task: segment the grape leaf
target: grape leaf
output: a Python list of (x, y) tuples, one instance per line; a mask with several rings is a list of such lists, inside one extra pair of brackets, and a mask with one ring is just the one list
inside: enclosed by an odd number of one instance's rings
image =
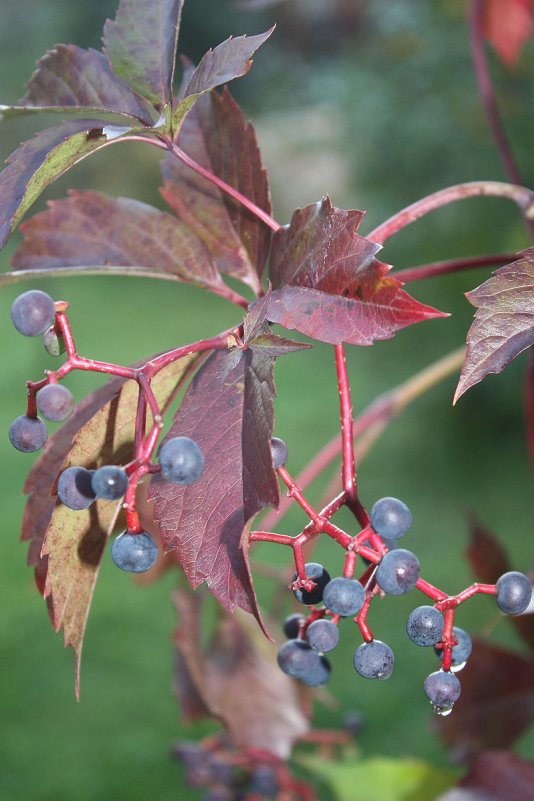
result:
[[(83, 637), (103, 551), (120, 506), (112, 502), (97, 501), (87, 510), (73, 511), (52, 499), (57, 473), (73, 465), (80, 465), (92, 469), (107, 464), (123, 464), (131, 460), (138, 391), (136, 382), (112, 379), (109, 383), (88, 397), (77, 408), (72, 417), (50, 440), (45, 450), (28, 477), (25, 490), (30, 496), (24, 518), (23, 539), (30, 541), (30, 561), (35, 564), (44, 597), (51, 600), (53, 624), (57, 632), (63, 628), (65, 645), (72, 645), (76, 655), (76, 691), (79, 695), (79, 674)], [(177, 385), (196, 357), (191, 355), (170, 365), (153, 378), (152, 387), (161, 408), (174, 396)]]
[[(212, 184), (169, 154), (162, 161), (164, 184), (161, 194), (177, 216), (201, 238), (212, 254), (221, 272), (244, 281), (258, 294), (270, 245), (271, 233), (265, 225)], [(213, 93), (199, 100), (184, 122), (180, 135), (180, 147), (199, 164), (225, 181), (270, 214), (271, 206), (267, 174), (262, 164), (261, 157), (253, 127), (245, 122), (239, 108), (228, 91), (224, 90), (221, 96)]]
[(113, 73), (105, 56), (100, 52), (93, 49), (85, 50), (74, 45), (57, 44), (37, 62), (37, 68), (27, 85), (26, 93), (15, 110), (19, 113), (39, 110), (84, 113), (89, 111), (110, 113), (124, 115), (147, 126), (152, 126), (153, 120), (147, 104)]
[(453, 751), (456, 759), (466, 761), (475, 753), (490, 748), (509, 748), (534, 720), (534, 686), (532, 680), (534, 673), (534, 657), (520, 655), (475, 639), (472, 653), (466, 666), (459, 676), (462, 686), (462, 693), (455, 705), (453, 715), (435, 721), (435, 727), (439, 735)]
[(359, 211), (344, 211), (333, 207), (329, 199), (295, 211), (290, 224), (274, 234), (270, 263), (270, 276), (274, 289), (268, 315), (269, 320), (330, 344), (348, 343), (358, 345), (372, 345), (373, 341), (391, 338), (399, 329), (424, 320), (447, 315), (415, 300), (402, 289), (402, 283), (388, 275), (391, 267), (374, 259), (381, 246), (355, 233), (364, 214)]
[(273, 405), (275, 392), (273, 376), (274, 361), (280, 353), (302, 348), (300, 344), (287, 342), (269, 334), (263, 337), (261, 343), (251, 342), (236, 366), (233, 352), (220, 351), (213, 354), (197, 373), (189, 386), (166, 439), (185, 435), (196, 441), (204, 453), (206, 465), (201, 479), (196, 484), (178, 486), (165, 481), (159, 476), (151, 481), (148, 498), (154, 501), (154, 518), (159, 527), (165, 550), (176, 548), (179, 561), (194, 589), (204, 582), (225, 608), (233, 610), (236, 605), (261, 619), (252, 583), (248, 558), (248, 537), (250, 521), (266, 505), (277, 506), (279, 497), (277, 481), (272, 465), (270, 445), (274, 421)]
[(259, 35), (249, 36), (230, 37), (219, 45), (205, 53), (186, 85), (183, 95), (184, 99), (193, 95), (198, 96), (247, 73), (252, 65), (252, 56), (265, 41), (269, 38), (275, 27)]
[(435, 801), (530, 801), (534, 796), (534, 768), (533, 764), (508, 751), (497, 751), (493, 750), (478, 754), (469, 764), (469, 772), (459, 783), (457, 787), (438, 797)]
[(483, 29), (485, 38), (492, 44), (500, 58), (507, 66), (512, 67), (516, 64), (522, 48), (532, 34), (534, 5), (533, 0), (483, 0), (484, 4), (483, 11)]
[(534, 305), (532, 299), (534, 295), (534, 247), (521, 252), (521, 258), (495, 271), (492, 277), (471, 292), (466, 293), (466, 297), (477, 309), (474, 320), (468, 332), (466, 356), (454, 398), (454, 403), (470, 388), (481, 381), (490, 373), (500, 373), (517, 356), (534, 343)]
[(76, 120), (43, 131), (23, 144), (7, 158), (8, 165), (0, 175), (0, 247), (2, 247), (24, 214), (46, 187), (72, 166), (102, 146), (107, 140), (103, 133), (103, 127), (106, 123), (87, 120)]
[(123, 198), (112, 198), (101, 193), (89, 191), (73, 191), (67, 199), (51, 202), (48, 209), (20, 226), (25, 240), (13, 257), (12, 264), (18, 269), (52, 270), (63, 267), (90, 265), (88, 271), (96, 266), (128, 266), (169, 273), (183, 281), (198, 284), (208, 288), (222, 286), (222, 280), (211, 255), (200, 239), (175, 217), (139, 201)]
[(183, 0), (121, 0), (114, 20), (109, 20), (105, 23), (103, 37), (104, 51), (110, 62), (114, 72), (134, 90), (147, 99), (159, 110), (172, 101), (172, 88), (177, 40), (179, 30)]
[[(224, 614), (219, 618), (209, 643), (203, 647), (202, 643), (201, 596), (181, 589), (173, 595), (180, 619), (175, 641), (179, 657), (177, 665), (177, 688), (187, 719), (191, 719), (188, 710), (193, 712), (193, 720), (208, 713), (221, 721), (237, 749), (255, 749), (272, 754), (283, 760), (288, 759), (296, 741), (305, 735), (309, 729), (309, 721), (303, 710), (295, 683), (278, 668), (271, 649), (267, 650), (261, 636), (245, 616)], [(191, 687), (195, 691), (196, 703), (191, 711)]]

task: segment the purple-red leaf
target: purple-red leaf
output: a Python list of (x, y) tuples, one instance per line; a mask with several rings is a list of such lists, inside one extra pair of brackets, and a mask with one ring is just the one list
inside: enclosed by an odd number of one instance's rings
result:
[(462, 693), (454, 708), (453, 715), (435, 721), (437, 731), (451, 749), (457, 759), (466, 760), (474, 753), (490, 748), (509, 748), (534, 720), (534, 657), (520, 655), (475, 639), (472, 653), (466, 666), (458, 676), (462, 686)]
[(532, 470), (534, 474), (534, 348), (530, 354), (529, 362), (527, 368), (525, 380), (525, 410), (527, 433), (527, 442)]
[(470, 764), (468, 775), (453, 789), (441, 796), (435, 801), (530, 801), (534, 796), (534, 765), (508, 751), (488, 751), (477, 755)]
[(256, 302), (250, 305), (249, 310), (244, 319), (243, 326), (243, 337), (245, 344), (258, 335), (266, 323), (268, 311), (271, 302), (272, 290), (270, 282), (269, 283), (268, 289), (262, 298)]
[(493, 46), (501, 59), (507, 66), (512, 67), (516, 64), (522, 48), (532, 34), (534, 6), (533, 0), (483, 0), (483, 23), (484, 35)]
[(402, 289), (402, 283), (388, 275), (391, 267), (380, 262), (375, 257), (381, 246), (355, 233), (364, 214), (359, 211), (344, 211), (333, 207), (328, 197), (321, 202), (296, 210), (290, 224), (274, 234), (270, 265), (271, 277), (274, 289), (267, 319), (333, 345), (345, 342), (358, 345), (371, 345), (375, 340), (391, 338), (397, 331), (411, 324), (446, 315), (415, 300)]
[[(170, 155), (162, 161), (164, 184), (161, 193), (176, 215), (200, 237), (212, 254), (220, 271), (247, 283), (258, 295), (270, 244), (271, 232), (264, 224), (212, 184)], [(232, 186), (269, 214), (271, 209), (268, 181), (252, 125), (246, 123), (237, 105), (226, 89), (221, 95), (212, 94), (199, 100), (185, 120), (180, 134), (180, 147), (199, 164)]]
[(517, 356), (534, 343), (534, 248), (529, 248), (521, 254), (522, 258), (497, 270), (490, 279), (465, 296), (477, 309), (474, 321), (468, 331), (466, 357), (454, 398), (454, 403), (470, 388), (482, 380), (490, 373), (500, 373)]
[(252, 65), (252, 56), (256, 51), (269, 37), (273, 33), (274, 27), (260, 35), (231, 37), (204, 55), (189, 79), (183, 94), (184, 98), (193, 95), (199, 95), (211, 90), (247, 73)]
[(0, 175), (0, 249), (4, 245), (10, 235), (28, 209), (44, 190), (62, 174), (91, 153), (105, 145), (107, 138), (102, 131), (107, 122), (84, 120), (75, 120), (43, 131), (20, 146), (7, 160), (8, 165)]
[(195, 719), (208, 713), (222, 722), (236, 749), (265, 751), (281, 759), (288, 759), (297, 740), (303, 737), (309, 729), (309, 721), (303, 710), (295, 683), (279, 670), (272, 649), (268, 652), (259, 632), (245, 616), (224, 614), (218, 621), (209, 643), (203, 647), (201, 610), (202, 598), (181, 589), (173, 595), (180, 619), (175, 641), (179, 655), (177, 678), (177, 690), (186, 719)]
[(118, 266), (135, 267), (159, 273), (168, 273), (183, 281), (209, 287), (219, 287), (222, 282), (211, 255), (200, 239), (175, 217), (136, 200), (110, 197), (100, 193), (87, 191), (74, 191), (68, 199), (50, 202), (49, 208), (21, 226), (25, 239), (13, 257), (12, 264), (18, 269), (35, 269), (50, 271), (65, 267), (87, 267), (88, 272), (97, 265), (112, 271)]
[[(97, 501), (87, 510), (73, 511), (56, 501), (54, 488), (58, 473), (71, 466), (83, 466), (91, 469), (108, 464), (124, 464), (131, 460), (138, 392), (136, 382), (114, 379), (85, 399), (77, 408), (72, 417), (50, 440), (27, 480), (25, 490), (30, 495), (24, 519), (22, 538), (30, 541), (29, 562), (36, 565), (36, 575), (40, 591), (49, 602), (49, 609), (56, 632), (63, 628), (65, 645), (72, 645), (76, 655), (76, 689), (79, 694), (79, 670), (84, 633), (105, 544), (113, 528), (121, 506), (115, 502)], [(178, 361), (163, 370), (153, 379), (152, 388), (162, 409), (173, 398), (178, 384), (196, 357), (192, 356)]]
[(137, 92), (159, 109), (171, 101), (177, 38), (179, 29), (183, 0), (121, 0), (114, 21), (108, 20), (104, 27), (103, 39), (105, 52), (115, 73)]
[(128, 116), (140, 121), (148, 126), (152, 125), (152, 118), (146, 103), (113, 73), (105, 56), (95, 49), (85, 50), (74, 45), (58, 44), (38, 61), (37, 68), (28, 83), (26, 93), (20, 102), (23, 107), (52, 109), (82, 113), (92, 110), (100, 112), (105, 111)]
[(193, 588), (205, 583), (225, 608), (233, 610), (236, 605), (261, 619), (252, 583), (248, 557), (248, 537), (250, 524), (255, 515), (267, 505), (277, 506), (279, 497), (277, 479), (272, 467), (270, 444), (274, 420), (274, 394), (273, 365), (277, 355), (276, 344), (272, 341), (270, 348), (251, 347), (243, 352), (237, 365), (233, 364), (234, 352), (219, 351), (213, 354), (200, 369), (190, 384), (166, 439), (185, 435), (198, 443), (205, 456), (205, 471), (197, 484), (177, 486), (159, 478), (150, 483), (149, 498), (154, 500), (154, 518), (160, 529), (162, 541), (167, 550), (176, 548), (179, 560)]

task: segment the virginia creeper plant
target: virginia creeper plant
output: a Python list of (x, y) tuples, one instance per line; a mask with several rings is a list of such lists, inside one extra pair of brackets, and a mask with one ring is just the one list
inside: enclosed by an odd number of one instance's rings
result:
[[(172, 554), (194, 589), (204, 584), (225, 609), (249, 612), (268, 636), (256, 597), (249, 553), (259, 541), (285, 546), (293, 568), (289, 587), (305, 611), (286, 620), (287, 641), (278, 651), (278, 664), (285, 674), (313, 687), (325, 685), (331, 672), (326, 654), (348, 633), (343, 619), (353, 619), (361, 641), (354, 654), (354, 668), (362, 677), (384, 679), (393, 672), (394, 654), (370, 629), (367, 612), (386, 594), (401, 595), (417, 589), (426, 599), (407, 620), (407, 635), (418, 645), (436, 647), (440, 667), (426, 679), (424, 690), (436, 713), (448, 716), (462, 689), (457, 674), (471, 653), (470, 635), (455, 626), (456, 608), (477, 594), (493, 595), (500, 610), (516, 616), (528, 607), (532, 590), (527, 576), (511, 569), (495, 582), (474, 584), (453, 595), (424, 579), (417, 556), (397, 543), (411, 528), (412, 512), (384, 486), (383, 497), (368, 506), (358, 491), (354, 442), (385, 424), (396, 407), (380, 401), (354, 422), (345, 348), (393, 338), (402, 328), (448, 316), (410, 296), (404, 284), (467, 268), (504, 265), (467, 297), (476, 308), (454, 401), (491, 373), (498, 373), (534, 342), (534, 249), (445, 261), (397, 272), (378, 258), (383, 245), (399, 231), (438, 208), (479, 195), (513, 200), (532, 234), (534, 227), (534, 192), (522, 186), (498, 118), (487, 79), (478, 4), (473, 2), (473, 45), (477, 72), (511, 181), (478, 181), (447, 187), (409, 205), (365, 235), (359, 232), (363, 211), (337, 209), (328, 197), (295, 211), (289, 224), (281, 226), (273, 216), (267, 175), (252, 126), (246, 122), (225, 85), (249, 71), (254, 53), (274, 31), (231, 38), (206, 53), (197, 66), (182, 56), (176, 90), (175, 57), (183, 0), (121, 0), (115, 19), (105, 23), (102, 52), (58, 44), (41, 59), (18, 106), (0, 107), (3, 118), (47, 111), (64, 120), (18, 147), (0, 176), (0, 236), (2, 247), (45, 188), (72, 166), (101, 149), (133, 140), (161, 150), (163, 211), (132, 199), (77, 190), (19, 226), (24, 239), (12, 258), (14, 270), (1, 279), (5, 283), (63, 275), (106, 273), (191, 283), (236, 306), (235, 324), (215, 335), (206, 323), (206, 339), (179, 345), (129, 366), (100, 361), (79, 353), (69, 319), (69, 304), (32, 288), (17, 298), (12, 309), (13, 323), (22, 335), (43, 336), (46, 351), (59, 359), (59, 368), (27, 383), (27, 406), (10, 428), (11, 443), (22, 452), (44, 451), (28, 475), (22, 538), (30, 543), (29, 559), (54, 626), (75, 650), (77, 694), (82, 641), (96, 580), (108, 540), (119, 532), (110, 549), (117, 568), (136, 573), (152, 570), (160, 550)], [(273, 324), (332, 346), (339, 399), (340, 435), (295, 479), (285, 443), (274, 435), (275, 360), (312, 346), (273, 332)], [(309, 502), (305, 488), (341, 453), (341, 492), (331, 491), (320, 509)], [(110, 375), (110, 381), (77, 404), (63, 382), (75, 370)], [(326, 537), (345, 554), (341, 577), (308, 557), (319, 537)], [(292, 535), (277, 533), (277, 524), (290, 503), (300, 506), (308, 522)], [(278, 789), (306, 800), (313, 796), (282, 771), (275, 776)], [(184, 639), (189, 636), (185, 620), (198, 613), (190, 596), (177, 597)], [(459, 365), (457, 354), (423, 381), (422, 390)], [(183, 398), (165, 437), (160, 437), (168, 410), (180, 392)], [(352, 514), (352, 526), (342, 528), (333, 521), (343, 506)], [(43, 419), (66, 422), (49, 439)], [(272, 507), (258, 528), (255, 519), (265, 507)], [(191, 681), (196, 668), (184, 659)]]

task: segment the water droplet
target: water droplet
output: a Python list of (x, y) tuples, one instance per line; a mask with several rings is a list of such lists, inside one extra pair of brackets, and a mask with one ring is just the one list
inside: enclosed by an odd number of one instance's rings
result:
[(128, 127), (109, 125), (102, 128), (103, 135), (109, 140), (115, 139), (128, 133), (131, 129)]
[(465, 667), (467, 661), (463, 661), (463, 662), (456, 664), (452, 664), (450, 669), (452, 673), (456, 673), (460, 671)]
[(453, 707), (440, 707), (433, 704), (431, 704), (433, 709), (434, 713), (442, 717), (445, 717), (451, 714)]

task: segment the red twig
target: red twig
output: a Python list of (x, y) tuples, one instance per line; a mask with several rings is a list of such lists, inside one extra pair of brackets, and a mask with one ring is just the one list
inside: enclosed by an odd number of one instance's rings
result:
[(511, 263), (519, 258), (518, 254), (495, 254), (441, 261), (396, 271), (391, 274), (393, 277), (405, 283), (439, 276), (450, 273), (482, 267), (501, 265)]

